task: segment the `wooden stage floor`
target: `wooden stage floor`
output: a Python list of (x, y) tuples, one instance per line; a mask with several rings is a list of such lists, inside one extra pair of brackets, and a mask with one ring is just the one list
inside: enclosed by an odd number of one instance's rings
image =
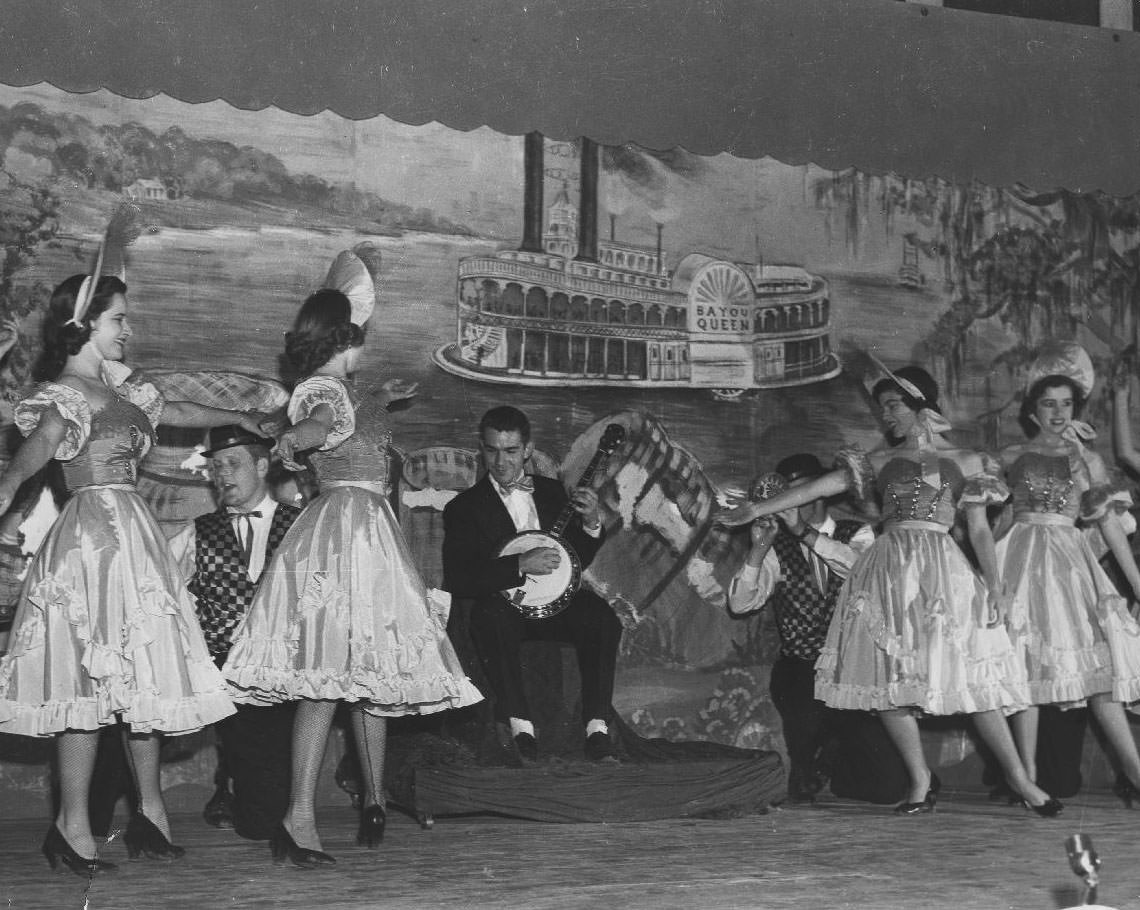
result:
[(196, 814), (174, 816), (176, 840), (187, 848), (186, 858), (175, 863), (128, 859), (120, 839), (105, 847), (105, 858), (122, 863), (118, 872), (88, 881), (70, 873), (51, 873), (38, 849), (46, 827), (43, 819), (0, 820), (0, 909), (153, 910), (160, 908), (295, 908), (331, 910), (346, 908), (535, 908), (622, 908), (628, 910), (667, 908), (881, 908), (887, 910), (934, 908), (1002, 908), (1050, 910), (1080, 902), (1079, 880), (1068, 868), (1062, 841), (1072, 832), (1090, 834), (1103, 862), (1100, 902), (1123, 910), (1140, 909), (1140, 809), (1128, 811), (1108, 793), (1080, 794), (1058, 819), (1041, 819), (1021, 809), (989, 803), (984, 792), (945, 792), (934, 816), (895, 817), (889, 808), (829, 800), (815, 806), (774, 809), (767, 814), (724, 820), (695, 819), (613, 824), (551, 824), (486, 817), (442, 818), (426, 831), (410, 817), (393, 812), (383, 848), (371, 852), (354, 845), (355, 817), (349, 806), (325, 809), (321, 815), (326, 849), (340, 860), (337, 866), (313, 871), (271, 864), (267, 845), (240, 840), (234, 833), (208, 828)]

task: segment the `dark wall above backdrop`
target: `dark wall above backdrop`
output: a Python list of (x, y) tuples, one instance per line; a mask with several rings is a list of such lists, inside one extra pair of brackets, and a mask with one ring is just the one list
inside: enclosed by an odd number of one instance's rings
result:
[(384, 115), (412, 125), (436, 121), (461, 131), (485, 125), (512, 136), (535, 130), (564, 141), (584, 135), (611, 146), (631, 141), (649, 148), (755, 157), (767, 155), (788, 162), (987, 183), (1130, 194), (1138, 188), (1134, 159), (1140, 144), (1140, 35), (883, 0), (649, 0), (605, 5), (588, 0), (323, 0), (281, 0), (273, 5), (212, 0), (181, 5), (152, 0), (92, 0), (63, 4), (5, 0), (0, 3), (0, 81), (21, 87), (45, 81), (75, 93), (104, 88), (133, 99), (163, 93), (191, 103), (224, 99), (244, 110), (274, 107), (306, 115), (329, 109), (354, 120)]

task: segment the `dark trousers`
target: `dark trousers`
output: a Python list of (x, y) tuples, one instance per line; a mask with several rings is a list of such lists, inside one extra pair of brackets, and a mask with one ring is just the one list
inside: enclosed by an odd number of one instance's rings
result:
[(234, 804), (234, 828), (238, 835), (249, 839), (266, 840), (285, 816), (290, 795), (291, 773), (291, 747), (295, 701), (267, 706), (237, 705), (237, 713), (216, 723), (215, 729), (233, 786)]
[(819, 761), (821, 751), (833, 734), (835, 711), (814, 697), (814, 662), (782, 654), (773, 665), (770, 677), (770, 693), (773, 703), (781, 717), (785, 744), (789, 760), (789, 791), (793, 797), (812, 795), (821, 788)]
[(784, 738), (789, 758), (789, 791), (794, 796), (811, 796), (821, 788), (825, 778), (830, 778), (830, 790), (836, 796), (883, 804), (897, 802), (905, 797), (909, 778), (902, 760), (878, 718), (868, 712), (832, 709), (814, 697), (814, 661), (781, 655), (773, 665), (770, 681), (770, 694), (782, 721)]
[(1082, 787), (1081, 767), (1085, 734), (1088, 724), (1088, 708), (1063, 710), (1053, 705), (1043, 705), (1040, 709), (1036, 752), (1037, 774), (1036, 783), (1054, 797), (1069, 798), (1076, 795)]
[(505, 721), (512, 717), (531, 719), (524, 691), (519, 645), (524, 641), (552, 641), (568, 643), (575, 647), (582, 684), (582, 721), (608, 718), (612, 697), (618, 648), (622, 631), (621, 623), (608, 604), (592, 592), (579, 590), (565, 610), (555, 616), (543, 619), (531, 619), (523, 616), (517, 609), (498, 597), (481, 599), (471, 606), (470, 633), (494, 698), (495, 720)]

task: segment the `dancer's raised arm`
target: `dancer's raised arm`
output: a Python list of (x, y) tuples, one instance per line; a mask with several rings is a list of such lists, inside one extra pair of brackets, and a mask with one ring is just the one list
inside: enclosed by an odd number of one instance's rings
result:
[(832, 472), (759, 502), (751, 502), (735, 507), (718, 510), (713, 517), (715, 523), (730, 527), (744, 525), (756, 519), (801, 506), (822, 498), (828, 498), (849, 491), (853, 486), (850, 473), (846, 470), (840, 469)]
[(1140, 455), (1133, 443), (1129, 418), (1130, 395), (1129, 380), (1125, 379), (1113, 389), (1113, 441), (1114, 453), (1117, 461), (1126, 466), (1136, 473), (1140, 473)]

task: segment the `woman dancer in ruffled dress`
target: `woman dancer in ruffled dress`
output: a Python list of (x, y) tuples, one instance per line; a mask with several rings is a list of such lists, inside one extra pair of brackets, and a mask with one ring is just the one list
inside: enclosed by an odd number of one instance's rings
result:
[(309, 449), (320, 493), (295, 522), (275, 554), (235, 641), (224, 669), (241, 702), (300, 701), (294, 726), (292, 791), (288, 812), (271, 844), (275, 860), (309, 867), (336, 862), (322, 848), (314, 816), (315, 790), (331, 722), (338, 702), (353, 702), (352, 718), (365, 787), (357, 842), (372, 847), (382, 840), (385, 822), (383, 772), (387, 717), (430, 713), (474, 703), (482, 697), (465, 676), (445, 631), (448, 594), (425, 588), (389, 504), (389, 430), (385, 410), (391, 401), (410, 396), (415, 388), (393, 380), (378, 394), (359, 401), (351, 382), (365, 340), (362, 327), (353, 322), (349, 300), (338, 290), (321, 290), (306, 300), (286, 341), (286, 358), (304, 379), (295, 387), (288, 412), (293, 425), (280, 437), (278, 450), (285, 464), (295, 464), (295, 453)]
[(1087, 532), (1077, 527), (1077, 520), (1101, 534), (1136, 595), (1140, 597), (1140, 574), (1119, 517), (1131, 503), (1131, 495), (1111, 481), (1102, 458), (1084, 445), (1096, 435), (1078, 419), (1094, 380), (1089, 356), (1074, 344), (1050, 349), (1032, 365), (1019, 420), (1028, 440), (1005, 448), (1000, 455), (1012, 492), (1013, 524), (996, 545), (1006, 591), (1011, 597), (1008, 627), (1026, 663), (1031, 707), (1011, 718), (1017, 745), (1030, 775), (1035, 776), (1039, 705), (1054, 704), (1066, 708), (1088, 705), (1115, 753), (1125, 778), (1117, 788), (1128, 805), (1140, 790), (1140, 758), (1123, 705), (1140, 699), (1140, 626), (1130, 613), (1126, 602), (1099, 563)]
[(139, 796), (139, 811), (131, 818), (124, 836), (129, 854), (174, 858), (183, 852), (172, 844), (159, 781), (159, 733), (191, 733), (234, 712), (224, 679), (211, 660), (178, 567), (155, 520), (135, 489), (137, 466), (153, 442), (156, 423), (203, 427), (237, 422), (259, 433), (259, 416), (164, 400), (157, 389), (120, 364), (131, 332), (127, 317), (126, 285), (119, 278), (76, 275), (54, 289), (45, 323), (44, 382), (16, 408), (16, 422), (27, 438), (0, 480), (0, 514), (9, 508), (20, 485), (53, 458), (60, 462), (70, 497), (30, 565), (17, 608), (9, 652), (0, 662), (0, 733), (56, 737), (60, 779), (60, 807), (42, 849), (54, 869), (60, 862), (81, 876), (116, 868), (99, 857), (89, 821), (88, 797), (101, 727), (121, 721), (130, 729), (127, 751)]
[[(933, 810), (938, 792), (921, 746), (917, 714), (971, 714), (979, 732), (996, 754), (1011, 786), (1039, 815), (1055, 815), (1063, 808), (1030, 780), (1020, 761), (1004, 715), (1027, 705), (1025, 673), (1002, 624), (1002, 605), (985, 582), (997, 582), (994, 542), (986, 517), (986, 506), (1004, 501), (1008, 493), (995, 475), (998, 465), (978, 452), (953, 446), (941, 434), (951, 428), (939, 411), (937, 384), (921, 367), (905, 367), (875, 383), (872, 392), (891, 437), (902, 440), (897, 446), (880, 448), (867, 455), (852, 449), (839, 452), (840, 469), (766, 500), (718, 513), (721, 524), (737, 525), (821, 498), (851, 492), (862, 498), (873, 480), (882, 503), (883, 533), (856, 562), (841, 591), (816, 670), (816, 697), (834, 708), (877, 711), (908, 770), (912, 786), (907, 799), (895, 809), (901, 814), (916, 814)], [(965, 511), (970, 539), (986, 580), (976, 573), (949, 533), (959, 511)]]

